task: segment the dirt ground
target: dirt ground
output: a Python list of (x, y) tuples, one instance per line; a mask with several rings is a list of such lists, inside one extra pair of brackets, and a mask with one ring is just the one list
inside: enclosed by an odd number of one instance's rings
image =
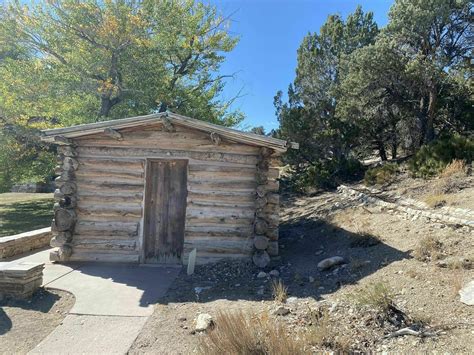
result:
[[(308, 352), (333, 351), (394, 351), (402, 353), (426, 352), (470, 353), (474, 347), (474, 307), (460, 303), (458, 292), (461, 286), (474, 278), (474, 270), (468, 266), (439, 267), (440, 261), (455, 257), (462, 257), (472, 261), (474, 256), (474, 241), (472, 232), (465, 229), (441, 225), (424, 220), (413, 221), (378, 207), (365, 206), (343, 199), (340, 194), (329, 192), (310, 197), (286, 196), (282, 204), (280, 238), (280, 256), (265, 271), (277, 270), (282, 281), (288, 288), (289, 300), (283, 305), (291, 311), (285, 316), (274, 316), (275, 310), (281, 305), (272, 299), (271, 277), (257, 278), (258, 269), (249, 263), (225, 262), (199, 267), (193, 276), (181, 275), (164, 298), (156, 306), (156, 310), (131, 348), (130, 353), (188, 354), (196, 351), (205, 334), (194, 332), (194, 322), (199, 313), (208, 313), (214, 317), (222, 310), (235, 310), (255, 314), (269, 314), (277, 321), (286, 325), (290, 333), (303, 334), (312, 328), (327, 335), (324, 341), (316, 340), (308, 347)], [(375, 308), (360, 305), (362, 290), (381, 284), (392, 292), (392, 302), (400, 313), (436, 335), (426, 338), (411, 336), (383, 338), (404, 326), (387, 320), (383, 321)], [(435, 255), (422, 261), (413, 257), (422, 240), (429, 236), (438, 242), (439, 249)], [(318, 262), (331, 256), (342, 256), (347, 263), (321, 272), (317, 267)], [(324, 327), (312, 315), (326, 309)], [(463, 199), (474, 200), (474, 195), (470, 189), (469, 198), (463, 195)]]
[(74, 296), (66, 292), (40, 288), (33, 296), (31, 300), (19, 301), (0, 301), (0, 354), (26, 354), (38, 344), (60, 324), (74, 304)]

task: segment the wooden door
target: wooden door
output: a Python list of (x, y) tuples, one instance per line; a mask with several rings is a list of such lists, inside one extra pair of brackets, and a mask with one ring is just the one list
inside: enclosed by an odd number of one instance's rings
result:
[(183, 250), (187, 192), (187, 160), (148, 160), (147, 165), (145, 195), (144, 247), (144, 258), (146, 263), (180, 263)]

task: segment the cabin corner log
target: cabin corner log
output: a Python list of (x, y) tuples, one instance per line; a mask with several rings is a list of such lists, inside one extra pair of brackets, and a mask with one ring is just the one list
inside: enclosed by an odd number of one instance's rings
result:
[(260, 267), (264, 267), (270, 262), (270, 256), (278, 256), (278, 235), (279, 213), (279, 194), (278, 196), (279, 185), (278, 181), (279, 173), (278, 167), (279, 163), (279, 158), (275, 151), (266, 147), (260, 148), (259, 158), (257, 163), (256, 182), (257, 182), (255, 207), (254, 240), (254, 246), (255, 250), (253, 258), (254, 263)]
[(118, 131), (112, 128), (105, 128), (104, 130), (104, 134), (105, 136), (121, 141), (119, 140), (123, 140), (123, 135)]
[[(77, 199), (76, 195), (77, 189), (75, 172), (78, 168), (79, 164), (76, 158), (77, 157), (76, 146), (69, 138), (66, 145), (61, 145), (58, 148), (58, 165), (54, 171), (58, 176), (55, 180), (56, 189), (54, 195), (55, 202), (54, 207), (54, 217), (51, 228), (52, 232), (51, 246), (57, 248), (50, 253), (50, 261), (67, 261), (72, 254), (72, 249), (71, 245), (74, 228), (77, 221), (77, 215), (76, 211)], [(57, 138), (64, 144), (67, 140)], [(57, 141), (55, 136), (55, 143)]]

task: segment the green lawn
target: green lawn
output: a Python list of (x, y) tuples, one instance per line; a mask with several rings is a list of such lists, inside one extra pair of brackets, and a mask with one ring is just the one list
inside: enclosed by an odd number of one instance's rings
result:
[(45, 227), (50, 226), (53, 214), (53, 206), (54, 202), (52, 193), (4, 193), (0, 195), (0, 237), (16, 234)]

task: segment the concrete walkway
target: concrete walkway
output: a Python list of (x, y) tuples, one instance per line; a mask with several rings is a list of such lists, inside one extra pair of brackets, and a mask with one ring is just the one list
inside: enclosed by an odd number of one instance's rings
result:
[(163, 296), (178, 274), (180, 269), (176, 267), (144, 267), (137, 265), (107, 264), (96, 263), (63, 265), (48, 262), (49, 249), (20, 259), (20, 261), (36, 261), (45, 263), (44, 278), (43, 283), (45, 287), (65, 290), (75, 295), (75, 304), (60, 326), (58, 327), (29, 353), (34, 354), (125, 354), (129, 349), (150, 315), (154, 312), (152, 304), (160, 297)]

